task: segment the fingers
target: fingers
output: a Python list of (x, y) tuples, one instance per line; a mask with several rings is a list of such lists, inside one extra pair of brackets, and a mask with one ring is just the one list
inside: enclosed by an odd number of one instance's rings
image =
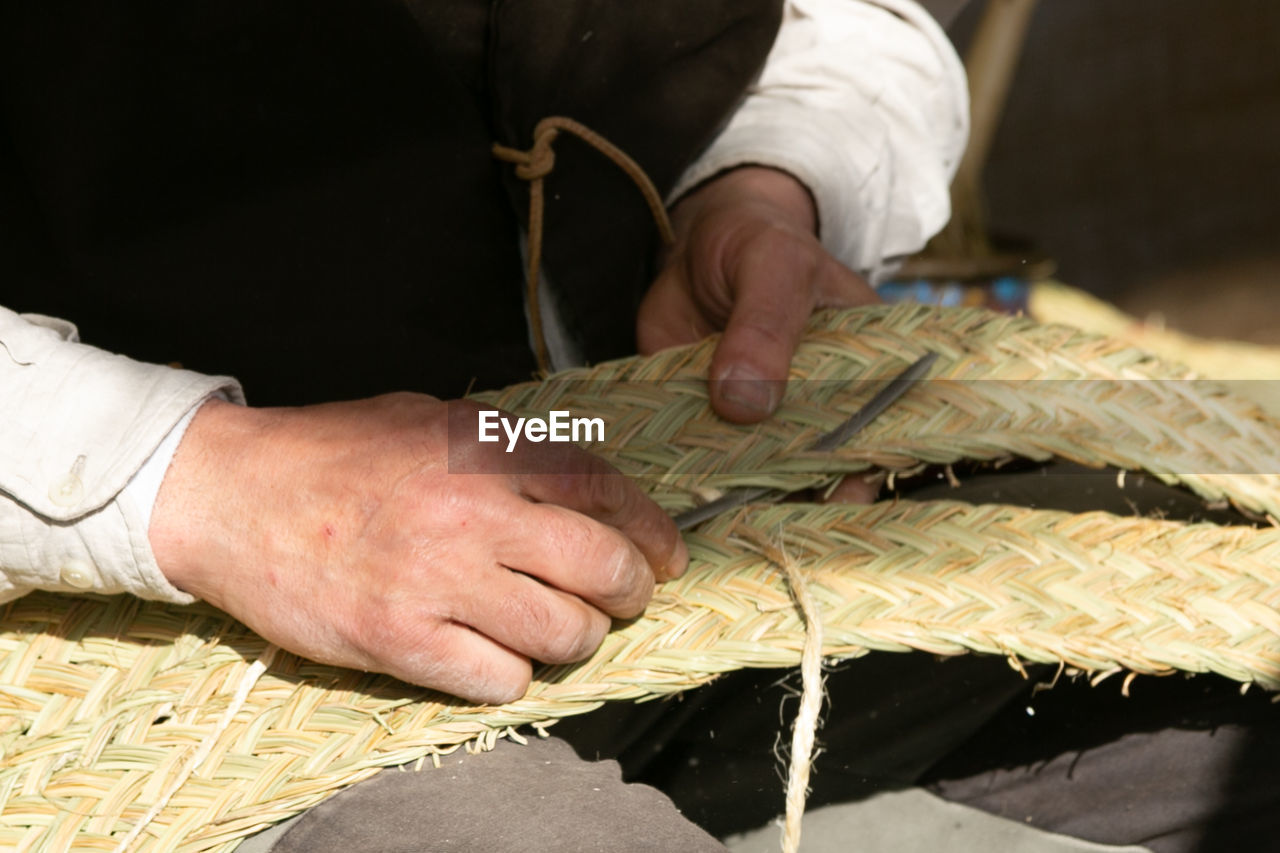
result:
[(694, 195), (711, 194), (684, 212), (681, 244), (669, 254), (664, 267), (643, 302), (637, 324), (637, 337), (644, 353), (697, 340), (715, 329), (724, 328), (710, 367), (712, 406), (722, 417), (741, 424), (759, 421), (772, 413), (782, 397), (791, 357), (815, 308), (859, 305), (880, 301), (866, 281), (833, 258), (814, 235), (812, 202), (807, 192), (793, 177), (770, 170), (743, 169), (712, 182)]
[(449, 405), (450, 434), (456, 437), (449, 447), (451, 472), (501, 474), (524, 498), (541, 503), (556, 504), (572, 509), (596, 521), (615, 528), (633, 542), (648, 563), (653, 575), (664, 581), (681, 575), (687, 563), (687, 551), (671, 519), (632, 482), (598, 457), (570, 443), (518, 441), (510, 454), (494, 444), (479, 444), (469, 438), (477, 434), (475, 425), (480, 407), (468, 401), (454, 401)]
[(407, 648), (388, 656), (389, 646), (380, 641), (374, 650), (374, 666), (408, 682), (432, 686), (473, 702), (500, 703), (516, 700), (527, 691), (532, 675), (532, 660), (547, 663), (569, 663), (587, 658), (599, 647), (613, 624), (608, 616), (579, 599), (500, 565), (483, 574), (483, 593), (461, 601), (454, 620), (419, 629), (416, 638), (419, 652)]
[(870, 504), (875, 502), (886, 479), (885, 471), (875, 470), (870, 472), (863, 472), (844, 476), (839, 483), (824, 499), (823, 503)]
[(776, 408), (784, 390), (790, 361), (814, 304), (808, 269), (796, 269), (797, 258), (790, 241), (782, 239), (756, 242), (746, 250), (731, 270), (728, 284), (733, 292), (733, 305), (722, 337), (713, 355), (710, 370), (712, 407), (723, 417), (733, 422), (750, 423), (764, 419)]
[[(671, 520), (635, 486), (600, 459), (571, 445), (527, 445), (530, 457), (478, 441), (476, 404), (450, 406), (429, 398), (405, 395), (277, 412), (229, 432), (238, 440), (218, 447), (220, 465), (202, 465), (187, 492), (203, 500), (187, 515), (214, 520), (199, 528), (200, 539), (178, 542), (200, 559), (198, 576), (217, 579), (198, 588), (207, 598), (283, 648), (326, 663), (374, 670), (480, 702), (508, 702), (524, 693), (532, 673), (529, 658), (556, 663), (581, 659), (598, 647), (615, 617), (637, 616), (651, 597), (655, 577), (682, 572), (688, 556)], [(226, 532), (261, 527), (277, 531), (272, 537), (234, 536)]]
[[(619, 531), (562, 506), (532, 503), (508, 492), (508, 500), (491, 507), (493, 517), (505, 520), (501, 526), (490, 526), (489, 546), (482, 556), (459, 560), (455, 571), (406, 607), (414, 616), (395, 620), (400, 628), (365, 627), (373, 639), (363, 638), (359, 645), (372, 651), (419, 643), (431, 649), (421, 657), (403, 652), (391, 657), (397, 677), (435, 686), (474, 701), (503, 702), (522, 695), (530, 679), (529, 659), (547, 663), (566, 663), (587, 658), (597, 649), (612, 626), (611, 616), (627, 618), (639, 615), (651, 597), (655, 578), (639, 548)], [(404, 605), (405, 595), (395, 597)]]
[(473, 599), (460, 616), (461, 621), (513, 651), (544, 663), (565, 663), (585, 659), (597, 649), (613, 624), (609, 616), (575, 596), (548, 586), (530, 576), (496, 565), (484, 578), (484, 594)]
[(506, 539), (495, 544), (495, 557), (499, 562), (570, 594), (615, 617), (631, 618), (640, 614), (652, 595), (655, 577), (647, 561), (636, 545), (619, 531), (566, 508), (549, 504), (532, 504), (508, 530)]
[[(627, 618), (639, 615), (651, 597), (655, 578), (639, 548), (619, 531), (559, 505), (533, 503), (509, 494), (510, 505), (493, 506), (494, 516), (505, 519), (505, 524), (493, 532), (486, 554), (432, 589), (430, 596), (409, 606), (423, 615), (396, 622), (418, 626), (447, 620), (441, 628), (423, 630), (419, 641), (431, 647), (431, 657), (415, 669), (413, 655), (399, 654), (400, 667), (393, 674), (480, 701), (507, 701), (522, 694), (530, 679), (528, 659), (549, 663), (567, 663), (591, 656), (613, 625), (610, 616)], [(362, 648), (383, 649), (406, 641), (396, 637), (400, 630), (372, 629), (373, 639), (361, 642)], [(438, 611), (432, 600), (450, 602)]]
[(879, 301), (871, 287), (860, 277), (805, 240), (783, 233), (772, 239), (760, 240), (744, 253), (729, 286), (734, 292), (733, 308), (711, 363), (711, 403), (718, 414), (733, 422), (749, 423), (761, 420), (775, 410), (783, 394), (788, 367), (814, 308), (857, 305)]
[(526, 693), (532, 677), (532, 665), (528, 658), (499, 642), (460, 623), (445, 623), (426, 632), (418, 653), (393, 656), (377, 668), (407, 682), (431, 687), (475, 703), (500, 704), (516, 700)]
[[(631, 481), (598, 457), (574, 447), (541, 445), (527, 452), (543, 455), (537, 465), (540, 474), (519, 475), (514, 478), (519, 494), (542, 505), (554, 505), (565, 508), (614, 529), (625, 540), (629, 540), (647, 565), (645, 572), (662, 581), (682, 575), (688, 563), (687, 549), (672, 519)], [(592, 532), (582, 529), (578, 533), (584, 541), (593, 541), (608, 532), (602, 528)], [(542, 523), (563, 527), (564, 523), (543, 512)], [(569, 541), (571, 537), (565, 533), (561, 541)]]
[(815, 308), (851, 307), (881, 303), (882, 299), (867, 280), (830, 256), (826, 256), (818, 271), (815, 281)]

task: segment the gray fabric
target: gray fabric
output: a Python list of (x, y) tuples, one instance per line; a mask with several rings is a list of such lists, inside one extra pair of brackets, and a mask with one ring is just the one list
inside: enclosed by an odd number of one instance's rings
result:
[[(824, 807), (806, 812), (802, 824), (802, 849), (807, 853), (889, 853), (989, 853), (993, 851), (1017, 851), (1021, 853), (1151, 853), (1144, 847), (1103, 845), (1046, 832), (1011, 820), (1002, 819), (965, 806), (947, 802), (917, 787), (898, 791), (885, 792), (857, 802)], [(781, 830), (774, 824), (728, 839), (726, 845), (732, 853), (777, 853)]]
[(1280, 850), (1276, 804), (1280, 797), (1274, 761), (1280, 750), (1280, 739), (1271, 727), (1224, 725), (1209, 729), (1191, 730), (1168, 728), (1152, 732), (1135, 732), (1082, 749), (1065, 752), (1041, 762), (996, 768), (965, 778), (936, 781), (929, 787), (940, 796), (1013, 820), (1084, 839), (1141, 843), (1157, 853), (1195, 853), (1224, 850)]
[(492, 752), (470, 755), (459, 752), (443, 758), (439, 770), (427, 764), (421, 771), (390, 769), (352, 787), (304, 814), (269, 850), (273, 853), (354, 853), (360, 851), (395, 853), (526, 851), (552, 853), (568, 851), (607, 851), (724, 853), (722, 844), (684, 819), (667, 798), (649, 786), (623, 784), (616, 762), (583, 762), (564, 741), (532, 739), (526, 747), (501, 741)]

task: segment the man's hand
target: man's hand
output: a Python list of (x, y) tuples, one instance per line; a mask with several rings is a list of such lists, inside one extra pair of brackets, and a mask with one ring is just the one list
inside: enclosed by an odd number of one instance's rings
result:
[(637, 327), (638, 344), (642, 353), (693, 342), (723, 328), (724, 334), (713, 356), (710, 375), (712, 407), (724, 418), (739, 423), (757, 422), (773, 412), (781, 398), (791, 359), (809, 316), (817, 308), (868, 304), (879, 300), (866, 282), (828, 254), (816, 237), (816, 215), (811, 195), (796, 179), (779, 170), (744, 166), (717, 177), (680, 201), (672, 211), (676, 242), (640, 308)]
[[(150, 537), (160, 567), (176, 586), (223, 609), (283, 648), (322, 662), (383, 672), (475, 701), (502, 703), (522, 696), (531, 678), (530, 658), (554, 664), (582, 659), (597, 649), (614, 618), (635, 617), (649, 601), (655, 581), (683, 573), (688, 554), (671, 520), (629, 481), (601, 460), (571, 445), (521, 443), (511, 455), (499, 444), (476, 443), (475, 406), (402, 393), (363, 401), (289, 409), (250, 409), (218, 401), (206, 402), (192, 422), (165, 478), (152, 519)], [(449, 409), (472, 427), (449, 442)]]

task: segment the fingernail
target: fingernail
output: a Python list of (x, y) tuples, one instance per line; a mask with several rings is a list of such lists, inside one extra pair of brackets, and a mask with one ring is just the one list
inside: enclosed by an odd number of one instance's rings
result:
[(776, 383), (764, 379), (751, 368), (735, 365), (726, 370), (719, 380), (720, 395), (723, 400), (763, 414), (770, 414), (777, 405), (777, 394)]

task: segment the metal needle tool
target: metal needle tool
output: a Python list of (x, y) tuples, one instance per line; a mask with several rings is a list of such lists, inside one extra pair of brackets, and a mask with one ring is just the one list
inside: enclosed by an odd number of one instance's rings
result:
[[(836, 428), (820, 437), (809, 451), (829, 452), (839, 447), (872, 422), (902, 396), (914, 382), (924, 376), (937, 358), (937, 353), (929, 352), (898, 374), (866, 404)], [(685, 530), (730, 509), (770, 496), (783, 497), (787, 492), (768, 487), (746, 487), (731, 490), (711, 502), (677, 514), (674, 519), (678, 529)]]

